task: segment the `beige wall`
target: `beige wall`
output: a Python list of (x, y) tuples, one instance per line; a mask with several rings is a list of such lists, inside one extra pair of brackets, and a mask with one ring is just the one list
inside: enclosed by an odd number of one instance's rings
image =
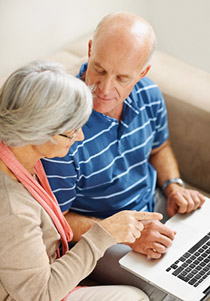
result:
[(156, 32), (158, 40), (158, 48), (163, 51), (203, 70), (210, 72), (210, 0), (146, 0), (148, 7), (148, 20), (153, 26)]
[(27, 62), (40, 57), (45, 56), (52, 52), (57, 50), (68, 42), (92, 31), (102, 16), (111, 12), (119, 10), (126, 10), (135, 12), (141, 1), (137, 0), (0, 0), (0, 75), (10, 72), (15, 68)]
[(0, 0), (0, 75), (6, 74), (23, 64), (34, 59), (45, 56), (57, 50), (68, 42), (76, 39), (92, 31), (98, 22), (105, 14), (119, 10), (125, 10), (137, 13), (148, 19), (155, 29), (158, 39), (158, 48), (191, 64), (210, 72), (210, 61), (209, 57), (210, 49), (210, 39), (209, 35), (210, 21), (209, 15), (210, 7), (210, 0), (204, 0), (200, 1), (196, 0), (21, 0)]

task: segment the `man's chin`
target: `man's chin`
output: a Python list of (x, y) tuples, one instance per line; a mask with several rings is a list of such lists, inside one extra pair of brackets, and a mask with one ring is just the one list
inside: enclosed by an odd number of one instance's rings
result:
[(110, 108), (110, 105), (108, 105), (105, 103), (93, 102), (93, 109), (98, 112), (103, 114), (107, 114), (105, 113), (108, 112), (113, 108)]
[(96, 95), (94, 95), (94, 102), (96, 102), (101, 103), (99, 102), (104, 103), (110, 103), (116, 100), (115, 99), (114, 97), (104, 97)]

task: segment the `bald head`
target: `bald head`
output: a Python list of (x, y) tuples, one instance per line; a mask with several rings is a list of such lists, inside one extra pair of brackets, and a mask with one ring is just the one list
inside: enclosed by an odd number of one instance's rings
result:
[(122, 51), (127, 52), (126, 56), (132, 54), (132, 50), (138, 51), (144, 66), (148, 63), (155, 49), (156, 45), (156, 39), (155, 34), (151, 26), (148, 22), (136, 15), (131, 13), (125, 12), (119, 12), (105, 16), (98, 25), (96, 29), (94, 34), (92, 47), (92, 51), (94, 51), (94, 47), (96, 47), (98, 43), (102, 43), (108, 47), (110, 47), (114, 44), (114, 48), (117, 49), (118, 44)]

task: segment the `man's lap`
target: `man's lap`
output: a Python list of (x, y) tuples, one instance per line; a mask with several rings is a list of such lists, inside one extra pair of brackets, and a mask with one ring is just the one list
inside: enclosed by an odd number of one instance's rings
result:
[[(122, 268), (119, 264), (119, 260), (132, 249), (128, 246), (123, 244), (119, 244), (111, 247), (106, 251), (103, 257), (99, 260), (95, 269), (91, 275), (91, 277), (100, 283), (105, 284), (116, 284), (131, 285), (139, 288), (145, 292), (149, 297), (151, 301), (160, 301), (164, 300), (164, 301), (168, 300), (175, 301), (176, 299), (172, 297), (138, 277)], [(156, 205), (154, 210), (160, 212), (164, 215), (164, 222), (168, 219), (166, 212), (166, 200), (164, 196), (161, 191), (157, 188), (155, 196)]]
[(160, 221), (163, 223), (165, 223), (169, 218), (168, 214), (167, 216), (166, 207), (166, 198), (162, 192), (161, 189), (157, 188), (155, 191), (155, 206), (154, 211), (161, 213), (162, 213), (163, 217), (164, 218)]

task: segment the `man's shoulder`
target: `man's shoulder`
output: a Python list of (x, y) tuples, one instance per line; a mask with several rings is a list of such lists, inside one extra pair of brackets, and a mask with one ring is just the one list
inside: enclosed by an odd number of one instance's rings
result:
[(151, 79), (147, 77), (143, 77), (140, 81), (137, 82), (135, 86), (137, 89), (141, 89), (142, 87), (142, 90), (151, 89), (155, 89), (155, 87), (158, 91), (159, 89), (156, 83)]
[(86, 72), (87, 71), (87, 67), (88, 63), (86, 62), (84, 63), (80, 66), (80, 70), (79, 71), (76, 75), (77, 78), (80, 78), (84, 80), (83, 76)]
[(146, 100), (150, 102), (151, 101), (155, 101), (158, 99), (163, 99), (162, 94), (159, 88), (155, 82), (149, 78), (147, 77), (145, 77), (138, 81), (134, 87), (130, 96), (131, 98), (138, 99), (142, 99), (143, 102), (147, 101)]

